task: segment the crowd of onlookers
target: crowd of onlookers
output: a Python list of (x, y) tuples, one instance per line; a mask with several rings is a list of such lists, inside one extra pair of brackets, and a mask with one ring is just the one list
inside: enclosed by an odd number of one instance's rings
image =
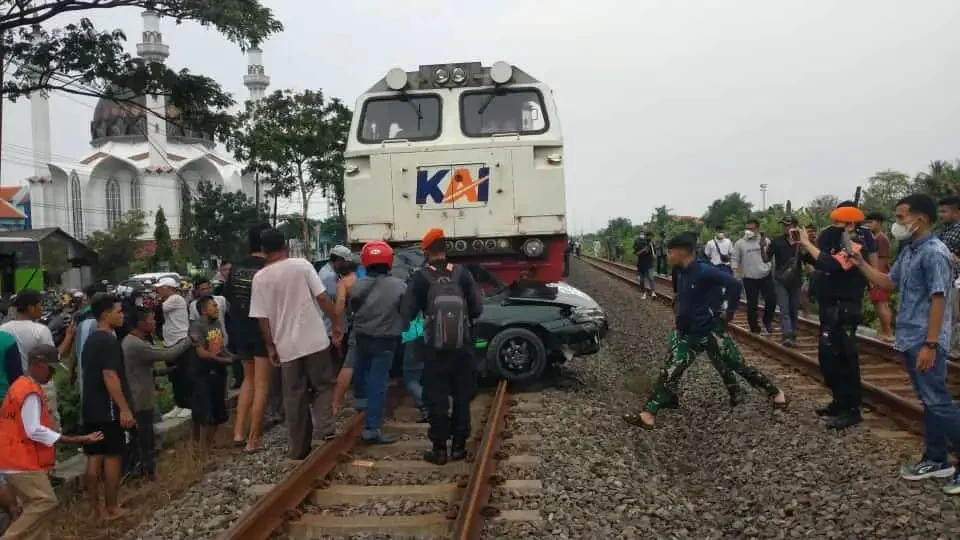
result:
[[(702, 246), (700, 261), (739, 279), (746, 296), (747, 321), (751, 333), (774, 336), (774, 314), (779, 306), (780, 340), (785, 347), (796, 347), (798, 317), (804, 294), (816, 300), (819, 320), (818, 358), (823, 378), (832, 393), (833, 401), (816, 411), (831, 429), (845, 429), (861, 423), (861, 387), (857, 336), (863, 321), (864, 296), (876, 309), (879, 326), (878, 338), (891, 343), (901, 354), (916, 393), (924, 408), (925, 451), (921, 460), (904, 466), (901, 475), (906, 479), (949, 478), (943, 491), (960, 495), (960, 474), (948, 458), (948, 442), (960, 458), (960, 412), (946, 385), (947, 364), (960, 318), (958, 311), (960, 263), (960, 197), (950, 196), (937, 201), (924, 194), (913, 194), (899, 201), (888, 215), (877, 213), (864, 214), (853, 201), (841, 202), (829, 215), (832, 225), (820, 231), (802, 227), (792, 215), (782, 218), (782, 234), (769, 240), (759, 230), (759, 221), (747, 220), (743, 233), (735, 241), (727, 236), (723, 227), (717, 227), (713, 238)], [(648, 293), (655, 294), (653, 278), (660, 252), (665, 252), (662, 239), (639, 235), (633, 243), (637, 259), (637, 279)], [(891, 309), (890, 299), (893, 292), (898, 294), (896, 310)], [(759, 319), (759, 300), (763, 298), (763, 319)], [(680, 269), (673, 268), (675, 283)]]

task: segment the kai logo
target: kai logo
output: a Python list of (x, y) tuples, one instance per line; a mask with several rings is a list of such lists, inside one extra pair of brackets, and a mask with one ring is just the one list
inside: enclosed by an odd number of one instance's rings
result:
[[(428, 169), (421, 169), (417, 171), (416, 205), (425, 205), (430, 198), (434, 204), (450, 204), (460, 202), (477, 205), (489, 202), (489, 182), (490, 168), (486, 166), (478, 167), (463, 167)], [(477, 172), (475, 178), (472, 170)]]

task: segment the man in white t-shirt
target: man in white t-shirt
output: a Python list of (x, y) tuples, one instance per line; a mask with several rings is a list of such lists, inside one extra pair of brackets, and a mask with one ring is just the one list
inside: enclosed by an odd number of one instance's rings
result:
[(726, 237), (723, 226), (716, 226), (714, 239), (710, 240), (704, 247), (704, 252), (708, 259), (711, 265), (732, 274), (731, 260), (733, 248), (733, 245), (730, 239)]
[[(50, 329), (45, 325), (38, 322), (42, 315), (43, 311), (42, 307), (43, 297), (41, 293), (33, 290), (26, 290), (19, 292), (13, 302), (16, 312), (15, 318), (0, 325), (0, 330), (7, 332), (15, 339), (20, 355), (23, 372), (27, 373), (29, 352), (40, 345), (56, 346)], [(55, 426), (59, 429), (59, 415), (56, 388), (54, 382), (48, 382), (43, 387)], [(72, 347), (75, 331), (75, 326), (71, 322), (65, 337), (58, 350), (63, 357)]]
[(303, 459), (309, 454), (314, 436), (325, 438), (333, 435), (335, 431), (332, 404), (334, 373), (329, 349), (330, 341), (324, 329), (323, 313), (333, 320), (333, 336), (336, 341), (342, 338), (339, 316), (314, 268), (306, 259), (287, 259), (285, 238), (278, 229), (267, 229), (261, 235), (262, 248), (268, 264), (253, 277), (250, 317), (258, 319), (270, 360), (281, 367), (283, 397), (288, 425), (289, 457), (293, 459)]
[[(164, 322), (162, 329), (162, 335), (164, 346), (171, 347), (180, 341), (188, 338), (189, 320), (186, 299), (178, 293), (179, 282), (171, 277), (163, 277), (155, 285), (156, 291), (162, 302), (162, 307)], [(192, 391), (187, 363), (189, 351), (174, 361), (168, 376), (173, 389), (175, 408), (164, 415), (165, 418), (190, 418), (192, 414), (190, 403)]]

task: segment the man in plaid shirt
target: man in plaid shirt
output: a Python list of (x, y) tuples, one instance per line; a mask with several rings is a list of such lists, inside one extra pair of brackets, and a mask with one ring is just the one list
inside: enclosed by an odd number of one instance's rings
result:
[[(938, 217), (942, 225), (942, 229), (938, 234), (939, 239), (946, 245), (952, 255), (954, 282), (960, 274), (960, 196), (949, 196), (941, 199), (938, 204)], [(952, 310), (954, 325), (952, 336), (952, 352), (956, 352), (960, 346), (960, 306), (960, 290), (952, 296)]]

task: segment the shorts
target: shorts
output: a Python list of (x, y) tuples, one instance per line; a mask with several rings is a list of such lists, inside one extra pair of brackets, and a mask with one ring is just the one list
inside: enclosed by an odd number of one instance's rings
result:
[(84, 433), (88, 434), (100, 431), (103, 435), (103, 440), (83, 446), (85, 456), (121, 456), (126, 453), (127, 439), (128, 434), (120, 425), (118, 421), (109, 421), (107, 422), (84, 422)]
[(247, 361), (252, 360), (256, 357), (267, 357), (268, 355), (265, 345), (261, 340), (254, 343), (240, 343), (236, 344), (232, 343), (228, 344), (228, 349), (239, 359)]
[(192, 374), (192, 387), (193, 391), (191, 399), (193, 422), (203, 425), (222, 425), (228, 421), (228, 415), (226, 407), (226, 370), (221, 366), (213, 366), (206, 369), (196, 369)]
[(878, 287), (871, 287), (869, 290), (869, 298), (872, 303), (880, 303), (889, 301), (890, 294), (886, 291)]

